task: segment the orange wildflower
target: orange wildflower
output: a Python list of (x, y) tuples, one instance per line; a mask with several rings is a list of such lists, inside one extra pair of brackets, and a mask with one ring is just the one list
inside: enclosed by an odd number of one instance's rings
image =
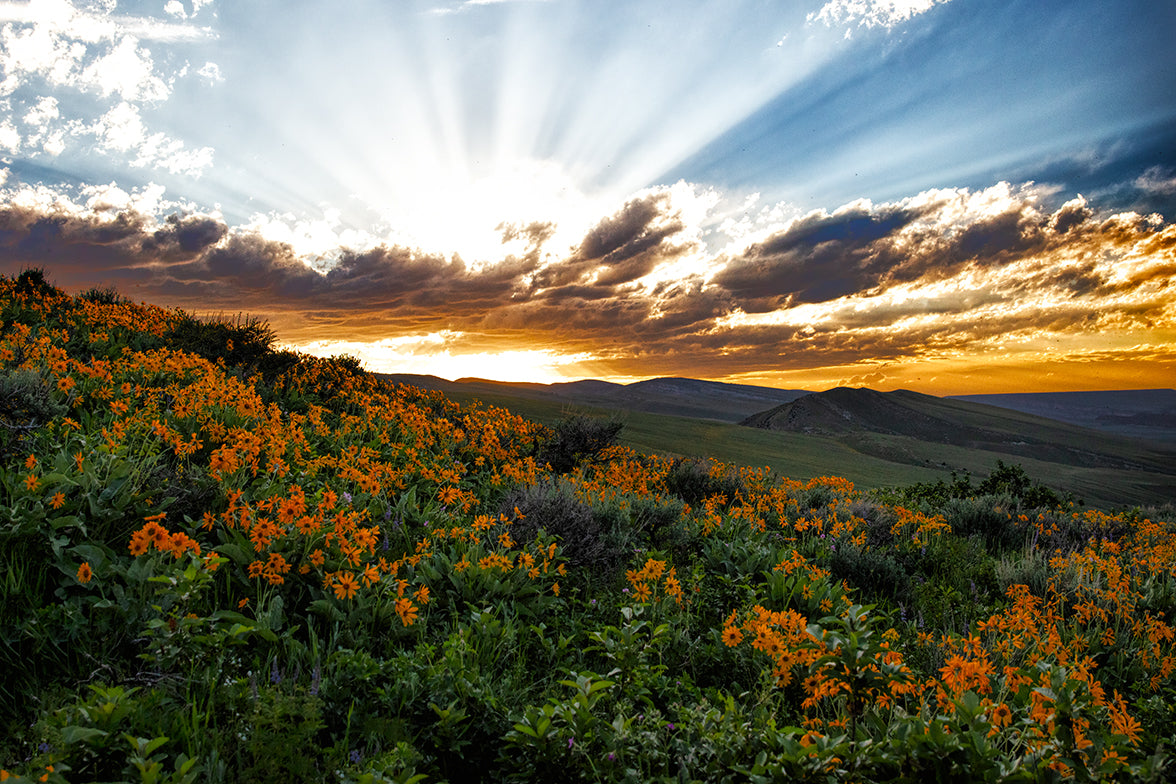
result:
[(334, 588), (336, 597), (340, 599), (350, 599), (354, 597), (358, 590), (359, 585), (354, 576), (349, 572), (340, 572), (337, 576)]
[(743, 640), (743, 632), (737, 626), (726, 626), (722, 633), (722, 638), (725, 645), (729, 647), (735, 647)]
[(84, 584), (90, 582), (93, 577), (92, 570), (88, 562), (83, 562), (78, 568), (76, 577), (78, 581)]

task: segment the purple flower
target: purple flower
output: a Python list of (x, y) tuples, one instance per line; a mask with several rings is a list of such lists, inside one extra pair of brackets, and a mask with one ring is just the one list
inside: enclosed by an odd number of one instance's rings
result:
[(615, 753), (611, 752), (607, 755), (607, 759), (610, 763), (611, 762), (615, 761), (616, 757)]
[(359, 763), (362, 759), (362, 755), (358, 749), (353, 749), (350, 753), (350, 759), (352, 763)]
[(670, 722), (667, 723), (667, 727), (670, 731), (674, 731), (675, 727), (674, 723)]
[(345, 504), (350, 504), (352, 501), (352, 497), (350, 493), (345, 490), (342, 495), (342, 498)]
[(569, 738), (568, 741), (567, 745), (569, 750), (573, 748), (574, 744), (574, 738)]

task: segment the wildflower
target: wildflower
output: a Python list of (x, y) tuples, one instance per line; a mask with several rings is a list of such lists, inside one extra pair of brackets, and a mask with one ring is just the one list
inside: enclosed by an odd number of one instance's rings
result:
[(241, 599), (238, 603), (238, 609), (243, 609), (247, 605), (249, 601), (248, 597)]
[(722, 637), (724, 644), (729, 647), (734, 647), (742, 641), (743, 636), (742, 632), (738, 627), (732, 626), (728, 626), (723, 629)]
[(78, 568), (76, 577), (79, 582), (84, 584), (90, 582), (93, 576), (92, 570), (88, 562), (83, 562)]
[(574, 738), (569, 738), (567, 743), (569, 751), (570, 750), (574, 747)]
[(358, 583), (353, 575), (349, 572), (341, 572), (337, 577), (337, 581), (334, 587), (336, 597), (340, 599), (350, 599), (354, 597), (358, 589)]
[(139, 529), (133, 533), (129, 545), (129, 549), (132, 556), (138, 556), (146, 553), (150, 546), (151, 542), (151, 537), (145, 529)]
[(31, 471), (36, 467), (37, 463), (37, 459), (34, 454), (30, 454), (24, 463), (25, 467)]
[(558, 581), (553, 583), (552, 588), (553, 594), (558, 597), (560, 593), (560, 586)]
[(395, 609), (401, 620), (403, 625), (407, 627), (413, 625), (417, 617), (418, 609), (407, 596), (396, 600)]
[(30, 473), (26, 478), (24, 483), (27, 490), (31, 491), (35, 491), (39, 483), (38, 477), (35, 475)]
[(65, 503), (64, 493), (59, 491), (51, 497), (50, 504), (54, 510), (60, 509)]

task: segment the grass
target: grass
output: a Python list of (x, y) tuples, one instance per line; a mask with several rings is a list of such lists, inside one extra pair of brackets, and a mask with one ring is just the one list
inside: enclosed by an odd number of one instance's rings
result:
[[(625, 424), (619, 442), (645, 453), (687, 457), (708, 457), (735, 464), (770, 468), (778, 475), (804, 480), (833, 473), (848, 479), (863, 490), (947, 479), (952, 472), (986, 476), (999, 460), (1020, 463), (1042, 484), (1079, 499), (1091, 507), (1107, 509), (1169, 502), (1176, 498), (1176, 474), (1162, 472), (1160, 463), (1148, 446), (1125, 438), (1103, 437), (1098, 444), (1111, 444), (1120, 458), (1155, 470), (1076, 465), (1024, 455), (1011, 458), (1009, 452), (971, 448), (878, 433), (861, 433), (843, 438), (752, 428), (700, 419), (589, 407), (505, 394), (471, 394), (458, 389), (449, 393), (451, 399), (467, 404), (477, 401), (507, 409), (520, 416), (551, 425), (573, 410), (600, 417), (619, 415)], [(1052, 443), (1055, 453), (1070, 449), (1077, 453), (1089, 448), (1090, 431), (1062, 423), (1044, 423), (1041, 418), (1009, 410), (1006, 435)], [(961, 421), (973, 427), (991, 426), (991, 413), (964, 401), (944, 401), (944, 408), (959, 415)]]

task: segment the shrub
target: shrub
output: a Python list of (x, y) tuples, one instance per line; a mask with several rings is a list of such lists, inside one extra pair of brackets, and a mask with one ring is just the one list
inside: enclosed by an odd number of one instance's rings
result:
[(624, 423), (615, 418), (603, 419), (580, 414), (564, 416), (554, 427), (550, 438), (539, 448), (538, 463), (550, 465), (552, 472), (560, 474), (567, 473), (582, 462), (595, 460), (604, 450), (614, 445)]
[(738, 493), (744, 489), (744, 483), (737, 474), (728, 470), (720, 471), (716, 470), (716, 462), (706, 458), (675, 458), (665, 478), (666, 489), (690, 505), (696, 505), (706, 498), (720, 495), (730, 500)]
[(517, 541), (531, 541), (541, 529), (561, 539), (561, 549), (571, 567), (591, 567), (595, 569), (614, 570), (624, 561), (626, 547), (616, 536), (622, 523), (617, 515), (594, 510), (592, 506), (577, 499), (568, 485), (556, 479), (518, 488), (506, 494), (500, 506), (504, 514), (517, 508), (523, 516), (522, 521), (514, 523), (512, 537)]
[(66, 413), (67, 407), (54, 398), (51, 383), (42, 372), (31, 370), (0, 370), (0, 458), (12, 456), (22, 448), (27, 437), (40, 427)]

